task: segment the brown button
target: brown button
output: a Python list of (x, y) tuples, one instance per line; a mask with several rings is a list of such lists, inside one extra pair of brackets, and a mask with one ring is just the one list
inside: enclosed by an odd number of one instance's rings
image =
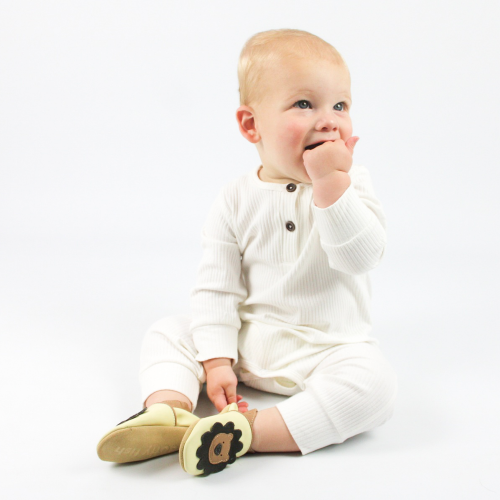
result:
[(286, 187), (287, 191), (290, 192), (294, 192), (296, 189), (296, 185), (293, 183), (289, 183)]
[(295, 225), (292, 221), (288, 221), (286, 224), (286, 226), (287, 230), (291, 231), (291, 232), (295, 230)]

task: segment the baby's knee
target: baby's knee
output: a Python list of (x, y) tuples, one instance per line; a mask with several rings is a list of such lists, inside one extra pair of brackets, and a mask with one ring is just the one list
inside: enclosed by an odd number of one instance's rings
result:
[(189, 331), (191, 320), (190, 318), (184, 315), (171, 315), (163, 318), (155, 322), (149, 329), (149, 331), (157, 332), (162, 333), (169, 333), (173, 334), (177, 336), (183, 336), (187, 330)]
[(356, 383), (354, 383), (355, 390), (353, 396), (355, 405), (358, 409), (358, 417), (365, 430), (376, 427), (384, 423), (391, 418), (394, 412), (398, 387), (398, 378), (396, 372), (388, 362), (383, 358), (371, 360), (367, 365), (364, 377)]
[(356, 367), (352, 367), (346, 371), (342, 370), (342, 375), (337, 379), (341, 384), (345, 397), (344, 405), (351, 408), (356, 415), (360, 422), (371, 423), (376, 426), (386, 421), (393, 415), (398, 388), (398, 378), (395, 371), (385, 358), (377, 356), (369, 359), (365, 358), (361, 364), (356, 363)]
[(181, 315), (172, 315), (163, 318), (157, 321), (148, 329), (143, 338), (142, 345), (142, 352), (144, 356), (147, 352), (155, 357), (163, 355), (166, 349), (179, 349), (186, 344), (189, 344), (189, 337), (191, 318)]
[(374, 377), (373, 392), (374, 390), (374, 397), (377, 401), (378, 411), (378, 420), (382, 423), (388, 420), (393, 415), (398, 391), (398, 378), (394, 369), (386, 361), (381, 364)]

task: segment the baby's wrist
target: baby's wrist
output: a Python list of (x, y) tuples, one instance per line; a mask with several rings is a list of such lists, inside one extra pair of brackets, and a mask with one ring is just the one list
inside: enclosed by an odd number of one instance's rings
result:
[(336, 170), (316, 181), (313, 180), (313, 198), (315, 206), (319, 208), (327, 208), (336, 202), (344, 193), (351, 184), (351, 180), (349, 175), (346, 171)]
[(211, 358), (213, 359), (206, 360), (202, 362), (204, 368), (207, 373), (211, 370), (218, 367), (223, 366), (227, 366), (231, 367), (232, 363), (232, 362), (231, 358)]

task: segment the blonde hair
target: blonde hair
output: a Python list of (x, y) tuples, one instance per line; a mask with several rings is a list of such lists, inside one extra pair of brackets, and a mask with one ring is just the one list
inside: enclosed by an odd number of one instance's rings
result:
[(261, 102), (264, 94), (263, 76), (265, 69), (271, 67), (279, 61), (286, 61), (297, 60), (302, 58), (329, 61), (342, 66), (349, 72), (346, 64), (338, 51), (331, 45), (319, 37), (308, 32), (295, 29), (278, 29), (257, 33), (247, 40), (241, 52), (238, 63), (238, 74), (240, 101), (240, 105), (253, 105)]

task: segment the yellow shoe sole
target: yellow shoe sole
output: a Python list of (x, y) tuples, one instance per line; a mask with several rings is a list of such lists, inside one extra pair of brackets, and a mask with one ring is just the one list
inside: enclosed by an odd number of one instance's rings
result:
[(187, 431), (187, 427), (145, 426), (140, 427), (131, 427), (119, 429), (105, 436), (98, 444), (97, 451), (99, 458), (104, 461), (108, 461), (118, 463), (124, 463), (144, 460), (176, 452), (178, 451), (183, 438)]

